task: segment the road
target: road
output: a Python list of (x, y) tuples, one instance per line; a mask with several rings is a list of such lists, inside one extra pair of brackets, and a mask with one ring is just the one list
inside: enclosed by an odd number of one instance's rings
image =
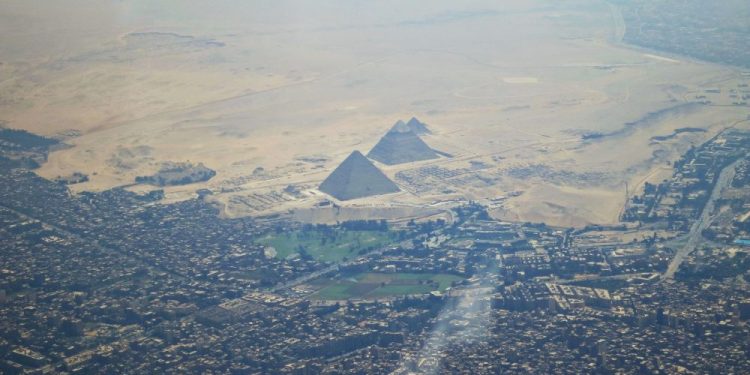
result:
[(715, 208), (715, 201), (719, 198), (724, 187), (731, 182), (735, 174), (735, 168), (740, 161), (745, 158), (741, 156), (738, 160), (727, 166), (722, 170), (707, 202), (700, 216), (693, 224), (689, 233), (686, 238), (687, 242), (682, 248), (678, 249), (674, 257), (662, 277), (662, 280), (673, 278), (675, 273), (687, 255), (694, 251), (699, 244), (704, 241), (701, 234), (704, 229), (708, 228), (713, 219), (712, 214)]

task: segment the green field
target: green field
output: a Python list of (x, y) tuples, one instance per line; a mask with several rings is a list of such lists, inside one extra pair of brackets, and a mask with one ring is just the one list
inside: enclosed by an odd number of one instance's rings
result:
[(318, 231), (304, 231), (300, 230), (288, 233), (272, 234), (260, 239), (259, 243), (266, 246), (272, 246), (277, 251), (276, 258), (283, 259), (303, 251), (317, 260), (328, 262), (340, 262), (346, 258), (356, 257), (360, 251), (384, 246), (393, 241), (394, 232), (337, 230), (332, 236)]
[(432, 291), (445, 291), (453, 282), (463, 280), (459, 276), (448, 274), (420, 273), (360, 273), (347, 278), (334, 280), (328, 279), (319, 280), (316, 284), (322, 287), (310, 298), (329, 300), (344, 300), (352, 298), (377, 298), (428, 293)]

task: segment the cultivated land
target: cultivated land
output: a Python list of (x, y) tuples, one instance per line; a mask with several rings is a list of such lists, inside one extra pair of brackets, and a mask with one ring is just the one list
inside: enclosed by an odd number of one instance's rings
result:
[[(228, 217), (282, 213), (311, 222), (336, 222), (355, 217), (399, 219), (438, 215), (441, 209), (459, 201), (476, 200), (491, 206), (491, 214), (500, 219), (533, 221), (566, 226), (616, 222), (627, 197), (640, 190), (645, 181), (658, 182), (670, 173), (666, 167), (693, 144), (700, 144), (728, 126), (746, 127), (750, 108), (738, 98), (750, 80), (737, 69), (697, 62), (622, 45), (627, 20), (616, 7), (603, 1), (579, 1), (431, 2), (429, 8), (418, 2), (373, 8), (368, 3), (336, 1), (325, 4), (277, 1), (260, 6), (227, 1), (207, 4), (133, 2), (105, 3), (80, 1), (87, 4), (86, 14), (68, 14), (55, 2), (41, 12), (22, 1), (3, 2), (0, 14), (0, 120), (8, 126), (60, 138), (73, 147), (54, 151), (38, 173), (47, 178), (83, 173), (90, 179), (69, 187), (76, 192), (128, 185), (138, 176), (154, 175), (165, 162), (202, 163), (218, 174), (206, 182), (165, 188), (167, 202), (184, 200), (203, 187), (213, 191), (212, 199)], [(339, 209), (315, 206), (328, 197), (316, 187), (353, 149), (370, 150), (396, 120), (414, 116), (427, 123), (432, 133), (421, 137), (430, 147), (454, 156), (393, 166), (376, 165), (403, 190), (399, 193), (348, 201)], [(701, 128), (706, 132), (683, 132), (669, 138), (679, 128)], [(153, 187), (136, 186), (129, 189), (144, 191)], [(26, 32), (40, 23), (48, 27)]]

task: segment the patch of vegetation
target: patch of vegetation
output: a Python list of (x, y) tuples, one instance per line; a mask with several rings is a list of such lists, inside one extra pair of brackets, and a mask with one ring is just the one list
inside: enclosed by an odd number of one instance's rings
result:
[(291, 232), (273, 234), (258, 240), (262, 245), (275, 247), (277, 258), (283, 259), (295, 254), (304, 257), (310, 257), (317, 260), (327, 262), (339, 262), (356, 256), (360, 254), (386, 245), (396, 239), (396, 232), (353, 230), (342, 229), (329, 231), (307, 230), (299, 230)]
[(460, 276), (449, 274), (421, 273), (363, 273), (336, 280), (323, 280), (320, 285), (324, 286), (311, 298), (331, 300), (344, 300), (354, 298), (377, 298), (421, 294), (437, 291), (444, 291), (455, 283), (463, 280)]
[(376, 297), (384, 297), (402, 295), (424, 294), (433, 291), (430, 285), (387, 285), (378, 288), (373, 291), (369, 296)]

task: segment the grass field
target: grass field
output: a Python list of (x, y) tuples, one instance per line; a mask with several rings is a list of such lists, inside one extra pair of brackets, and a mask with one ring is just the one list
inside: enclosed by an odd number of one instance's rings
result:
[(365, 231), (356, 231), (340, 230), (335, 232), (335, 237), (328, 236), (322, 232), (314, 231), (299, 231), (270, 235), (259, 240), (262, 245), (275, 247), (276, 253), (276, 258), (284, 259), (301, 251), (305, 252), (317, 260), (323, 261), (338, 262), (355, 256), (362, 250), (381, 247), (393, 241), (393, 232)]
[(463, 280), (458, 276), (449, 274), (419, 273), (396, 273), (392, 274), (382, 273), (362, 273), (343, 279), (336, 280), (326, 279), (320, 280), (317, 284), (323, 287), (310, 298), (329, 300), (344, 300), (352, 298), (377, 298), (428, 293), (432, 291), (443, 291), (450, 287), (452, 282)]

